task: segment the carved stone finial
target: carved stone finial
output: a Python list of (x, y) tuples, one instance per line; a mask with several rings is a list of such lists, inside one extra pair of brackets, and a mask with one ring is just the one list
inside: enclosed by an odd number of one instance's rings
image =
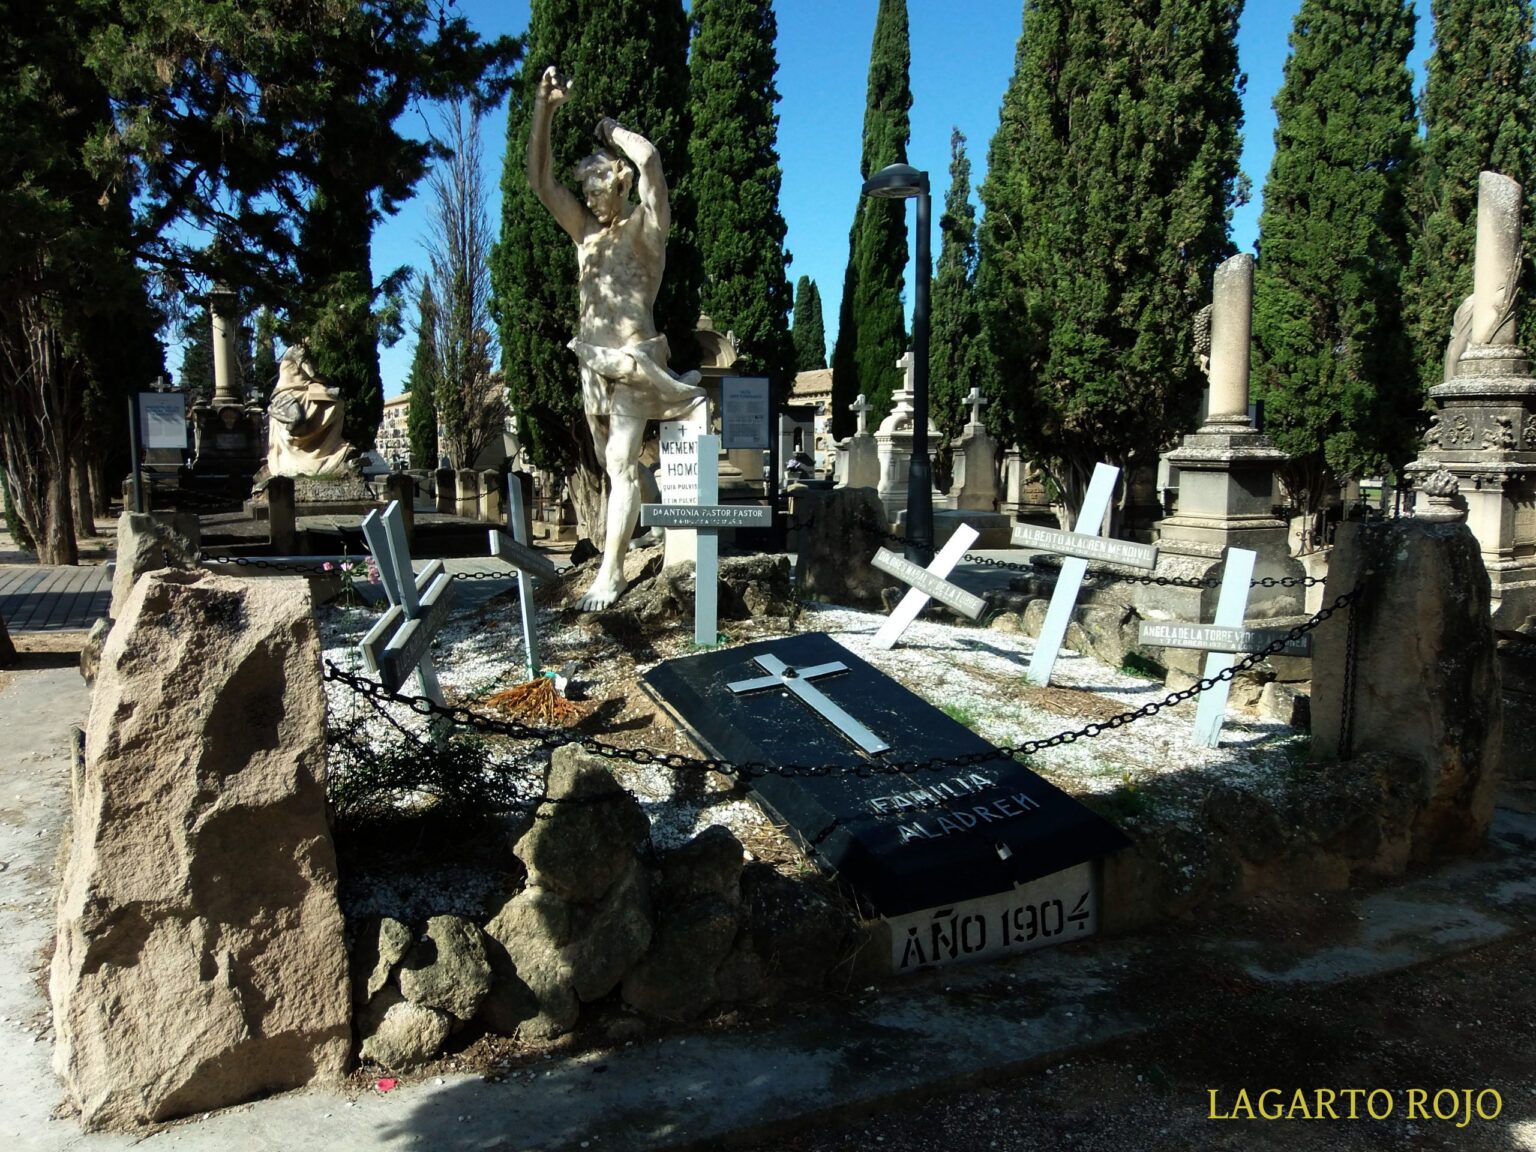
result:
[(1428, 476), (1420, 486), (1420, 492), (1426, 500), (1415, 508), (1414, 516), (1422, 520), (1438, 522), (1451, 522), (1463, 520), (1467, 514), (1464, 509), (1456, 507), (1455, 502), (1459, 492), (1459, 482), (1450, 472), (1442, 468)]

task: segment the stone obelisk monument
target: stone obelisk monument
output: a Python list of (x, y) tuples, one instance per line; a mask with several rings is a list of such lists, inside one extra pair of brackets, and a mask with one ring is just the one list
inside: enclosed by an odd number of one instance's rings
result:
[(1446, 356), (1445, 382), (1430, 390), (1436, 409), (1419, 459), (1406, 469), (1420, 487), (1427, 476), (1443, 469), (1455, 477), (1491, 580), (1495, 622), (1513, 628), (1536, 610), (1536, 379), (1526, 350), (1517, 343), (1522, 252), (1521, 221), (1522, 188), (1516, 181), (1494, 172), (1482, 172), (1479, 180), (1473, 293), (1457, 309)]
[[(1199, 567), (1198, 561), (1218, 562), (1228, 546), (1258, 552), (1254, 578), (1303, 576), (1303, 569), (1289, 554), (1285, 521), (1274, 515), (1274, 474), (1286, 457), (1255, 429), (1248, 413), (1254, 257), (1241, 253), (1223, 262), (1215, 272), (1210, 316), (1209, 387), (1208, 416), (1198, 431), (1188, 434), (1166, 459), (1179, 470), (1178, 513), (1157, 524), (1159, 552), (1185, 561), (1176, 565), (1183, 570)], [(1266, 618), (1301, 612), (1304, 598), (1298, 588), (1255, 588), (1249, 600), (1249, 618)]]

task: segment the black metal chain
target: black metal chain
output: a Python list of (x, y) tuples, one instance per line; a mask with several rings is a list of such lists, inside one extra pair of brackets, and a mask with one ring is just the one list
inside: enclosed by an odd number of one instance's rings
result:
[[(257, 557), (205, 557), (203, 563), (255, 568), (310, 576), (343, 575), (353, 578), (366, 578), (366, 565), (372, 557), (370, 553), (364, 552), (343, 562), (325, 561), (307, 563), (288, 561), (272, 561)], [(495, 571), (449, 573), (450, 578), (457, 581), (469, 581), (486, 580), (511, 581), (516, 579), (517, 572), (509, 569), (505, 572)]]
[(760, 761), (741, 762), (614, 746), (592, 738), (580, 737), (562, 729), (547, 729), (477, 713), (463, 707), (446, 708), (425, 697), (390, 692), (380, 683), (343, 671), (328, 659), (325, 663), (325, 679), (343, 684), (357, 694), (406, 706), (421, 715), (441, 717), (460, 727), (534, 743), (547, 750), (578, 743), (585, 751), (608, 759), (672, 769), (716, 772), (743, 781), (771, 776), (798, 778), (848, 774), (864, 778), (925, 772), (941, 772), (970, 767), (999, 758), (1016, 759), (1097, 736), (1158, 713), (1234, 677), (1277, 653), (1352, 603), (1360, 593), (1357, 587), (1261, 650), (1251, 653), (1214, 675), (1156, 701), (1120, 713), (1108, 719), (1047, 737), (987, 751), (913, 761), (868, 761), (853, 765), (768, 764)]
[[(1221, 586), (1221, 580), (1214, 578), (1200, 579), (1115, 573), (1100, 571), (1092, 571), (1084, 574), (1083, 582), (1093, 584), (1119, 584), (1200, 589), (1213, 589)], [(1266, 577), (1250, 581), (1250, 587), (1275, 588), (1311, 587), (1325, 584), (1326, 577)], [(980, 566), (1035, 574), (1039, 574), (1040, 569), (1028, 564), (1020, 564), (966, 552), (961, 559)], [(930, 546), (893, 533), (884, 533), (885, 539), (907, 546), (913, 546), (931, 555), (936, 551)]]

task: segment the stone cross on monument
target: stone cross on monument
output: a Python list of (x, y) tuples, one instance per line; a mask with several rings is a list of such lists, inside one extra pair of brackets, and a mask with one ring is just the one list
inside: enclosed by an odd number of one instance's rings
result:
[(867, 435), (867, 413), (872, 409), (864, 393), (859, 393), (855, 402), (849, 406), (849, 410), (855, 413), (857, 418), (856, 435)]
[(963, 401), (970, 409), (970, 418), (968, 422), (968, 427), (982, 427), (981, 408), (990, 402), (983, 397), (978, 388), (973, 386)]

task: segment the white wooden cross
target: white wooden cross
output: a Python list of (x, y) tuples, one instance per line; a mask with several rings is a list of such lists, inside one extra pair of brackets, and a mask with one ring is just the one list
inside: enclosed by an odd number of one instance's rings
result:
[(718, 462), (721, 438), (715, 434), (700, 434), (697, 438), (697, 467), (698, 489), (697, 504), (649, 504), (641, 506), (640, 521), (642, 527), (662, 527), (670, 530), (694, 530), (697, 538), (697, 558), (695, 564), (695, 618), (694, 641), (698, 647), (715, 647), (718, 643), (718, 530), (727, 527), (764, 527), (772, 524), (772, 509), (764, 505), (719, 505)]
[(984, 405), (990, 402), (981, 395), (979, 388), (973, 386), (962, 402), (969, 407), (971, 412), (969, 425), (974, 426), (982, 424), (981, 409)]
[(890, 650), (931, 599), (938, 599), (971, 619), (977, 619), (987, 607), (983, 599), (961, 589), (945, 579), (979, 535), (978, 529), (962, 523), (925, 569), (881, 547), (872, 562), (873, 566), (902, 580), (911, 587), (877, 633), (873, 643), (878, 647)]
[(867, 434), (867, 414), (872, 407), (868, 402), (864, 393), (859, 393), (855, 402), (849, 406), (849, 410), (856, 413), (857, 420), (856, 435), (862, 435)]
[(1100, 462), (1096, 466), (1072, 533), (1030, 525), (1016, 525), (1011, 536), (1014, 544), (1055, 552), (1065, 556), (1026, 677), (1030, 684), (1043, 686), (1048, 684), (1081, 588), (1089, 557), (1150, 569), (1156, 566), (1156, 549), (1151, 546), (1105, 538), (1100, 535), (1120, 469)]
[(727, 688), (734, 694), (740, 695), (777, 687), (784, 688), (814, 710), (866, 753), (876, 755), (888, 751), (890, 746), (836, 704), (809, 681), (815, 678), (849, 670), (842, 662), (832, 662), (796, 669), (770, 653), (754, 656), (754, 661), (770, 675), (728, 684)]
[(372, 510), (362, 523), (362, 530), (376, 563), (391, 606), (359, 645), (367, 671), (378, 674), (382, 683), (392, 692), (398, 691), (414, 668), (422, 694), (441, 706), (445, 703), (429, 651), (431, 640), (446, 618), (455, 591), (440, 559), (432, 561), (420, 576), (415, 576), (398, 501), (389, 504), (382, 515)]
[(533, 584), (534, 578), (553, 579), (558, 571), (547, 558), (534, 551), (528, 544), (522, 485), (516, 472), (508, 475), (508, 527), (506, 531), (495, 528), (489, 530), (490, 554), (513, 566), (517, 572), (519, 604), (525, 642), (525, 670), (530, 681), (538, 676), (540, 669), (536, 631), (536, 613)]

